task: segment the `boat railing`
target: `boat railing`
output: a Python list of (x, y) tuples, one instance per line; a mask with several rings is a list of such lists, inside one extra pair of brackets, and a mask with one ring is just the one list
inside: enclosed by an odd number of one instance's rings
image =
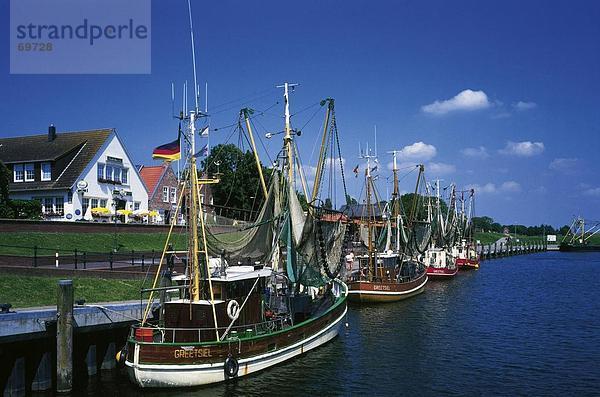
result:
[[(129, 338), (138, 341), (148, 343), (189, 343), (214, 342), (216, 338), (215, 328), (193, 328), (144, 326), (136, 325), (131, 328)], [(231, 341), (268, 334), (285, 329), (291, 325), (289, 318), (286, 316), (258, 323), (232, 326), (224, 340)], [(226, 331), (228, 327), (218, 327), (217, 330), (220, 336)]]

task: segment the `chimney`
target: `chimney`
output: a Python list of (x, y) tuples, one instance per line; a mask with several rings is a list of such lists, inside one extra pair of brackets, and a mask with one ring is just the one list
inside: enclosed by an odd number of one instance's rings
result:
[(56, 128), (53, 124), (49, 124), (51, 125), (48, 128), (48, 141), (51, 142), (56, 138)]

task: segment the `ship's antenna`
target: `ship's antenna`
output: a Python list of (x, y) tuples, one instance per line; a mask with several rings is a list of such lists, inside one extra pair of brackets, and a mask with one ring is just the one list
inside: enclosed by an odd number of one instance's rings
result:
[(175, 113), (174, 110), (175, 106), (174, 101), (175, 99), (174, 84), (175, 83), (171, 82), (171, 93), (172, 111), (172, 116), (175, 117)]
[(193, 26), (192, 17), (191, 4), (191, 0), (188, 0), (188, 9), (189, 13), (190, 31), (191, 40), (192, 58), (193, 67), (194, 85), (195, 109), (196, 113), (199, 109), (198, 102), (198, 95), (199, 95), (197, 83), (196, 65), (195, 50), (194, 39)]

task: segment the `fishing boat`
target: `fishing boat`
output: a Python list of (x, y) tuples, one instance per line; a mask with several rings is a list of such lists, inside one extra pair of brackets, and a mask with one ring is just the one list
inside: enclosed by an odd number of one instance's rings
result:
[[(341, 252), (346, 226), (344, 222), (326, 220), (320, 207), (311, 205), (306, 214), (302, 209), (294, 185), (297, 151), (290, 122), (288, 83), (284, 83), (285, 134), (283, 148), (278, 159), (280, 167), (274, 167), (268, 183), (259, 170), (264, 200), (260, 213), (253, 223), (229, 235), (220, 234), (209, 226), (201, 197), (203, 188), (219, 180), (199, 177), (194, 152), (195, 122), (199, 113), (197, 106), (189, 115), (186, 180), (181, 184), (179, 205), (185, 197), (189, 247), (184, 254), (188, 269), (185, 274), (170, 278), (161, 270), (166, 257), (175, 253), (165, 248), (152, 287), (143, 291), (149, 295), (142, 321), (132, 326), (126, 345), (119, 354), (133, 383), (143, 388), (155, 388), (196, 386), (225, 381), (264, 370), (323, 345), (337, 336), (347, 311), (347, 286), (336, 277), (342, 263)], [(256, 163), (261, 164), (253, 144)], [(249, 128), (250, 142), (255, 141)]]
[[(474, 190), (472, 189), (468, 191), (461, 191), (460, 203), (461, 207), (459, 213), (458, 242), (453, 246), (452, 253), (456, 260), (457, 266), (462, 269), (478, 269), (480, 265), (480, 259), (473, 236), (473, 231), (472, 222), (474, 203)], [(468, 206), (465, 205), (464, 193), (469, 193), (469, 201)]]
[(443, 213), (439, 180), (437, 180), (435, 188), (436, 192), (436, 197), (434, 210), (435, 216), (434, 238), (432, 238), (430, 248), (424, 253), (424, 260), (427, 267), (427, 273), (429, 277), (436, 278), (449, 278), (455, 276), (458, 272), (459, 268), (452, 252), (452, 248), (456, 242), (457, 220), (455, 204), (455, 189), (454, 185), (450, 185), (450, 203), (447, 207), (445, 214)]
[[(418, 258), (413, 247), (416, 243), (416, 235), (413, 226), (416, 222), (416, 202), (410, 217), (401, 211), (401, 203), (398, 186), (398, 171), (396, 159), (396, 151), (392, 152), (394, 156), (394, 188), (391, 202), (390, 211), (380, 211), (383, 215), (382, 227), (376, 228), (377, 221), (374, 216), (374, 205), (371, 198), (372, 194), (377, 197), (376, 191), (372, 175), (371, 160), (372, 156), (368, 151), (360, 156), (366, 159), (365, 181), (366, 189), (366, 206), (362, 207), (366, 214), (361, 215), (360, 232), (363, 251), (356, 254), (349, 254), (352, 259), (351, 271), (347, 278), (349, 299), (353, 302), (368, 303), (391, 302), (406, 299), (423, 292), (428, 279), (424, 264)], [(420, 165), (414, 197), (417, 197), (418, 188), (423, 176), (424, 167)], [(379, 230), (379, 238), (375, 237)]]
[(567, 233), (563, 237), (559, 249), (560, 251), (571, 252), (581, 252), (600, 251), (600, 244), (596, 237), (595, 242), (593, 237), (600, 232), (600, 221), (593, 222), (587, 221), (582, 217), (576, 217), (571, 224)]

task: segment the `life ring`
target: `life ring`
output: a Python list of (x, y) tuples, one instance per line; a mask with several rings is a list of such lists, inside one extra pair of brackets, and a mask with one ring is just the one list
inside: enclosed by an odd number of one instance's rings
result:
[(240, 309), (239, 303), (235, 300), (230, 300), (227, 306), (227, 313), (230, 319), (233, 320), (237, 319), (239, 315), (239, 307)]
[(227, 379), (232, 378), (237, 376), (239, 369), (239, 364), (237, 360), (236, 360), (230, 353), (225, 361), (224, 366), (225, 379), (226, 378)]
[(127, 358), (128, 352), (128, 347), (126, 344), (121, 350), (117, 352), (116, 356), (116, 360), (119, 367), (123, 367)]

